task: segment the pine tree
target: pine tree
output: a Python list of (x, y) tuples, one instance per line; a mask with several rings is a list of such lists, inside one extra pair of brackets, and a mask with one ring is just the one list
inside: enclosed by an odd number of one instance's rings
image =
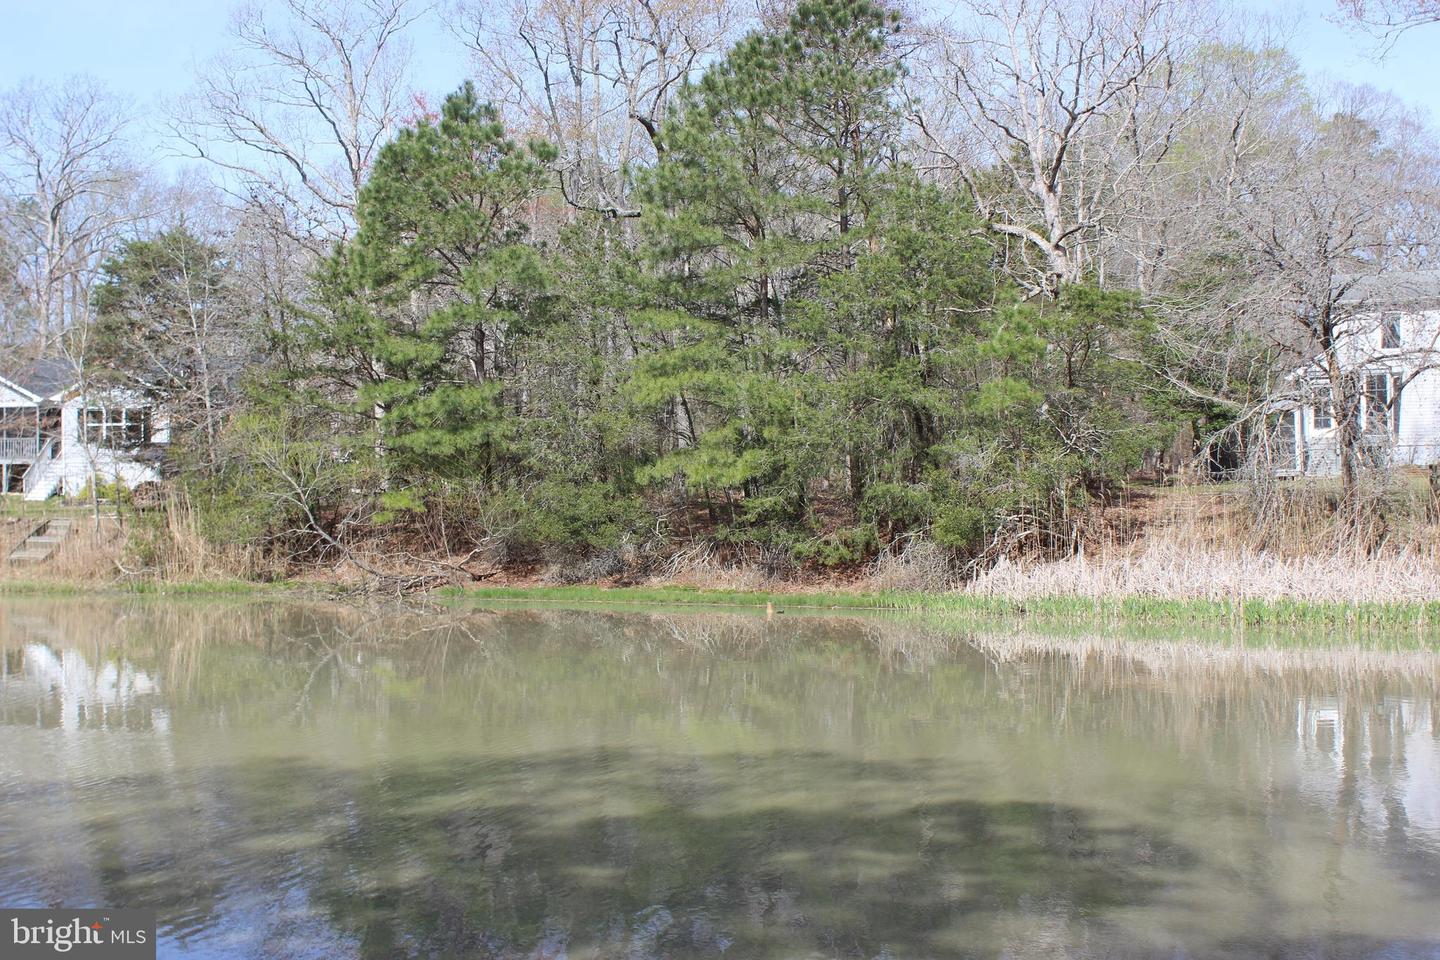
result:
[(674, 451), (648, 471), (654, 478), (679, 473), (693, 487), (743, 490), (750, 520), (793, 521), (804, 516), (811, 480), (824, 476), (833, 457), (828, 423), (846, 411), (837, 409), (826, 374), (825, 337), (806, 304), (827, 275), (852, 268), (865, 237), (867, 217), (884, 192), (895, 154), (893, 102), (898, 69), (889, 43), (898, 26), (897, 16), (864, 0), (808, 0), (798, 5), (782, 33), (751, 35), (684, 94), (680, 116), (661, 132), (666, 152), (641, 185), (647, 207), (649, 255), (658, 272), (646, 321), (663, 348), (636, 361), (632, 396), (653, 407), (676, 402), (686, 411), (686, 429)]
[(445, 99), (439, 118), (418, 121), (380, 151), (373, 173), (358, 198), (356, 236), (327, 263), (321, 278), (325, 310), (311, 326), (313, 352), (323, 358), (321, 373), (373, 426), (386, 465), (396, 479), (430, 476), (469, 477), (494, 471), (512, 431), (505, 412), (506, 377), (511, 371), (512, 341), (543, 320), (548, 276), (539, 251), (526, 241), (525, 210), (540, 195), (553, 149), (540, 142), (522, 148), (508, 138), (493, 106), (480, 102), (471, 83)]
[(223, 410), (237, 398), (240, 373), (255, 354), (255, 337), (232, 297), (232, 267), (222, 249), (180, 226), (145, 239), (130, 240), (102, 266), (102, 279), (93, 296), (97, 320), (85, 359), (91, 376), (99, 382), (118, 385), (147, 397), (162, 410), (176, 441), (184, 442), (196, 433), (205, 463), (211, 463)]

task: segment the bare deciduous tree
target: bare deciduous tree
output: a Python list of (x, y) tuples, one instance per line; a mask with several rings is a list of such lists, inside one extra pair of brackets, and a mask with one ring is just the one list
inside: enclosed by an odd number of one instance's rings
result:
[(310, 248), (296, 238), (297, 228), (282, 209), (255, 200), (240, 207), (229, 217), (234, 231), (227, 239), (227, 249), (232, 260), (231, 299), (235, 309), (246, 317), (256, 342), (265, 344), (272, 359), (286, 369), (293, 368), (301, 361), (294, 353), (294, 327), (297, 310), (304, 309), (308, 299), (313, 261)]
[[(1182, 68), (1182, 83), (1191, 87), (1177, 98), (1187, 114), (1162, 153), (1112, 196), (1099, 249), (1104, 269), (1097, 272), (1106, 284), (1131, 286), (1146, 294), (1151, 308), (1163, 321), (1155, 328), (1151, 370), (1164, 382), (1197, 401), (1223, 409), (1242, 420), (1268, 405), (1267, 381), (1278, 354), (1295, 355), (1265, 338), (1273, 320), (1268, 297), (1231, 274), (1233, 264), (1247, 262), (1236, 243), (1235, 212), (1241, 171), (1251, 169), (1282, 142), (1307, 109), (1307, 90), (1295, 60), (1263, 35), (1254, 43), (1207, 44), (1195, 50)], [(1254, 305), (1252, 296), (1266, 301), (1264, 308)]]
[(1019, 240), (1023, 266), (1013, 272), (1035, 292), (1055, 293), (1062, 284), (1078, 281), (1091, 267), (1096, 232), (1119, 185), (1163, 157), (1177, 133), (1177, 68), (1200, 25), (1197, 5), (1184, 0), (1144, 0), (1111, 4), (1082, 0), (962, 0), (955, 20), (936, 29), (926, 74), (932, 90), (916, 112), (924, 148), (938, 167), (948, 167), (966, 182), (993, 231)]
[[(1349, 89), (1294, 116), (1286, 136), (1236, 172), (1237, 193), (1233, 220), (1241, 241), (1238, 251), (1249, 269), (1251, 307), (1269, 315), (1268, 334), (1302, 380), (1287, 380), (1288, 390), (1305, 389), (1304, 377), (1317, 380), (1334, 421), (1339, 469), (1346, 503), (1355, 506), (1361, 472), (1367, 461), (1367, 423), (1362, 420), (1366, 387), (1361, 374), (1373, 364), (1380, 346), (1374, 323), (1360, 320), (1372, 312), (1376, 278), (1391, 266), (1397, 250), (1410, 244), (1410, 212), (1432, 188), (1433, 175), (1417, 176), (1415, 128), (1402, 121), (1398, 105), (1369, 91)], [(1437, 364), (1436, 344), (1410, 344), (1400, 376), (1381, 402), (1388, 409), (1408, 381)]]
[(561, 150), (561, 187), (570, 206), (622, 218), (636, 215), (628, 204), (627, 169), (652, 161), (660, 147), (658, 136), (670, 102), (680, 87), (733, 39), (741, 19), (730, 0), (509, 0), (500, 3), (465, 0), (457, 11), (454, 26), (471, 52), (485, 92), (504, 109), (511, 124), (549, 140)]
[(280, 222), (294, 225), (297, 237), (318, 248), (348, 234), (352, 226), (356, 198), (378, 149), (415, 104), (406, 82), (410, 50), (404, 34), (425, 11), (415, 0), (283, 0), (278, 18), (270, 7), (244, 6), (233, 15), (230, 31), (236, 50), (208, 65), (197, 86), (178, 111), (172, 129), (188, 154), (216, 164), (241, 196), (286, 213)]
[(266, 327), (257, 321), (256, 310), (237, 284), (236, 230), (222, 202), (206, 193), (183, 187), (173, 190), (155, 235), (128, 243), (105, 266), (105, 281), (97, 291), (96, 304), (100, 354), (108, 369), (105, 377), (154, 400), (176, 438), (198, 438), (197, 451), (212, 469), (222, 416), (238, 398), (240, 376), (255, 358)]
[(1383, 42), (1392, 43), (1403, 33), (1415, 27), (1440, 23), (1440, 0), (1339, 0), (1339, 7), (1346, 16), (1378, 35)]
[(88, 323), (90, 294), (101, 264), (123, 230), (145, 213), (140, 180), (125, 154), (126, 109), (93, 81), (78, 77), (55, 89), (26, 84), (0, 97), (0, 235), (4, 235), (4, 256), (14, 267), (14, 298), (22, 303), (29, 330), (11, 332), (28, 340), (29, 349), (38, 353), (49, 349), (70, 329)]

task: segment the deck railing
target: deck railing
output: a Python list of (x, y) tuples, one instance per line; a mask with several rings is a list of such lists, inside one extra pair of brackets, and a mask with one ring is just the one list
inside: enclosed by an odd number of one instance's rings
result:
[(38, 457), (40, 446), (36, 437), (0, 437), (0, 462), (34, 462)]
[(53, 436), (46, 439), (43, 445), (38, 452), (35, 463), (26, 471), (22, 481), (22, 492), (27, 495), (37, 488), (48, 476), (50, 462), (56, 458), (59, 450), (57, 439)]

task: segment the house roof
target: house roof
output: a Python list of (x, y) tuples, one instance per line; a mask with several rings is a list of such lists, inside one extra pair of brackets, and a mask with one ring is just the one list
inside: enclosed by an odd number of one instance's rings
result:
[(11, 379), (38, 396), (45, 397), (53, 396), (75, 385), (80, 379), (78, 369), (75, 363), (67, 358), (57, 357), (43, 357), (34, 361)]
[(1391, 305), (1412, 304), (1424, 301), (1440, 300), (1440, 270), (1383, 272), (1379, 274), (1347, 278), (1352, 284), (1341, 298), (1340, 302), (1353, 305)]
[(0, 377), (0, 381), (16, 388), (38, 400), (52, 397), (65, 391), (79, 382), (78, 370), (73, 361), (62, 357), (42, 357), (31, 362), (14, 373)]

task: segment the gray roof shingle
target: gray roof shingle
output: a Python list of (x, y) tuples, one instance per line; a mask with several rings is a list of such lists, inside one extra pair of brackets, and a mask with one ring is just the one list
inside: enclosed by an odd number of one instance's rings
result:
[(1440, 300), (1440, 270), (1396, 271), (1345, 279), (1353, 283), (1342, 297), (1340, 302), (1359, 306), (1370, 305), (1401, 305), (1436, 300)]
[(33, 361), (17, 372), (7, 377), (11, 382), (41, 397), (51, 397), (76, 384), (79, 380), (77, 368), (73, 361), (62, 357), (43, 357)]

